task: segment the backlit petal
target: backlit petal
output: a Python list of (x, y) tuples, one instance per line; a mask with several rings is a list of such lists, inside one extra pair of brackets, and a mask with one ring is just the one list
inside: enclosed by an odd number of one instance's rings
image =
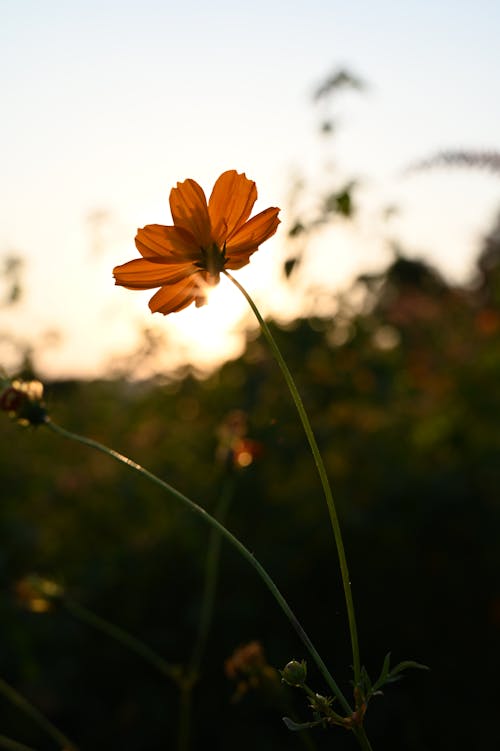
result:
[(225, 266), (229, 269), (238, 269), (248, 263), (250, 255), (258, 249), (259, 245), (269, 238), (275, 233), (280, 222), (278, 218), (279, 209), (272, 207), (258, 214), (247, 222), (236, 232), (228, 243), (226, 249), (227, 260)]
[(279, 223), (277, 208), (270, 208), (249, 220), (257, 195), (255, 183), (232, 169), (220, 175), (214, 186), (208, 206), (205, 194), (199, 184), (190, 178), (180, 183), (170, 192), (170, 204), (174, 226), (152, 225), (139, 229), (135, 240), (137, 248), (142, 257), (114, 268), (115, 284), (132, 289), (159, 289), (150, 300), (151, 311), (166, 314), (181, 310), (193, 302), (198, 306), (206, 304), (208, 288), (217, 284), (223, 268), (238, 269), (247, 264), (251, 255), (261, 244), (275, 233)]
[(165, 315), (173, 312), (177, 312), (185, 308), (193, 302), (199, 305), (205, 302), (203, 281), (200, 277), (199, 273), (175, 284), (163, 287), (153, 296), (149, 302), (149, 306), (152, 312), (159, 312)]
[(185, 261), (200, 261), (201, 255), (198, 244), (191, 233), (180, 227), (156, 225), (148, 225), (139, 230), (135, 239), (136, 247), (144, 258), (151, 259), (159, 258), (166, 263), (179, 263)]
[(173, 219), (175, 225), (184, 229), (191, 233), (200, 247), (208, 248), (211, 244), (210, 221), (205, 193), (196, 181), (188, 179), (181, 183), (177, 182), (177, 187), (172, 189), (170, 195), (170, 206)]
[(222, 174), (216, 182), (209, 200), (208, 208), (212, 229), (212, 235), (213, 239), (219, 247), (229, 240), (234, 233), (247, 221), (257, 197), (256, 185), (243, 174), (239, 174), (233, 169)]
[(166, 284), (174, 284), (184, 279), (197, 272), (197, 270), (191, 263), (172, 263), (166, 264), (160, 261), (153, 261), (142, 258), (139, 258), (114, 268), (113, 273), (115, 280), (115, 284), (131, 289), (149, 289), (162, 286)]

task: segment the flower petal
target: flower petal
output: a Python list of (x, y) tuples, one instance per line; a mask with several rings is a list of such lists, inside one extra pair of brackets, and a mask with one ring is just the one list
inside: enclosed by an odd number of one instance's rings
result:
[(195, 274), (175, 284), (170, 284), (161, 288), (149, 301), (149, 307), (153, 313), (158, 312), (167, 315), (168, 313), (177, 312), (187, 307), (194, 301), (198, 307), (206, 302), (203, 290), (204, 286), (203, 280), (199, 278), (201, 274)]
[(162, 286), (166, 284), (175, 284), (197, 272), (197, 270), (191, 263), (166, 263), (140, 258), (121, 265), (114, 268), (113, 273), (116, 285), (123, 286), (129, 289), (149, 289)]
[(257, 197), (256, 183), (247, 178), (245, 174), (240, 174), (233, 170), (229, 170), (220, 175), (215, 184), (210, 197), (208, 207), (212, 229), (212, 237), (216, 244), (220, 247), (247, 221)]
[(205, 193), (196, 181), (188, 179), (181, 183), (177, 182), (177, 187), (172, 189), (170, 193), (170, 206), (173, 219), (175, 225), (191, 233), (199, 247), (208, 248), (211, 244), (210, 221)]
[(139, 230), (135, 239), (136, 247), (144, 258), (151, 260), (160, 258), (164, 263), (180, 263), (184, 261), (198, 261), (202, 256), (197, 242), (191, 233), (180, 227), (156, 225), (149, 225)]
[(279, 208), (271, 207), (258, 214), (247, 222), (236, 232), (228, 243), (226, 249), (227, 260), (225, 264), (226, 268), (235, 270), (240, 268), (248, 263), (250, 255), (256, 251), (261, 243), (268, 239), (275, 233), (280, 222), (278, 218)]

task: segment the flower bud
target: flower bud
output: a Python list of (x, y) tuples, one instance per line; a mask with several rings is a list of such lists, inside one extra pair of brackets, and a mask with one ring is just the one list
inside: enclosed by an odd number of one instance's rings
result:
[(304, 660), (300, 662), (296, 660), (290, 660), (281, 672), (282, 680), (290, 686), (300, 687), (304, 684), (307, 676), (307, 666)]

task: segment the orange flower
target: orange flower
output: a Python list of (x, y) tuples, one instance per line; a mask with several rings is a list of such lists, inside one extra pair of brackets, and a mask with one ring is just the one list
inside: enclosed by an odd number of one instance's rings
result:
[(222, 174), (215, 183), (208, 204), (202, 188), (192, 178), (178, 184), (170, 192), (170, 205), (174, 226), (149, 225), (139, 230), (134, 242), (142, 257), (114, 268), (115, 283), (130, 289), (148, 289), (160, 287), (148, 303), (151, 311), (166, 314), (182, 310), (194, 301), (197, 307), (206, 303), (207, 288), (218, 284), (221, 271), (225, 269), (235, 270), (245, 266), (259, 245), (275, 233), (279, 223), (278, 208), (269, 208), (249, 219), (257, 194), (255, 183), (233, 169)]

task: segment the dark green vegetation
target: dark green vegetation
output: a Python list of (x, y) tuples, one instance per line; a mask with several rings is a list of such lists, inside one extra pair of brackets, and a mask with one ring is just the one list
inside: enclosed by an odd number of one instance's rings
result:
[[(500, 251), (497, 232), (485, 244), (473, 286), (452, 288), (425, 264), (400, 258), (380, 277), (363, 279), (365, 306), (355, 312), (345, 303), (333, 320), (300, 320), (286, 330), (273, 329), (301, 391), (327, 464), (343, 525), (359, 625), (362, 661), (376, 678), (387, 650), (394, 660), (415, 659), (432, 667), (430, 673), (411, 672), (372, 703), (365, 723), (375, 751), (495, 748), (496, 662), (500, 624), (499, 558), (500, 416)], [(143, 640), (172, 664), (187, 661), (195, 637), (209, 529), (169, 497), (106, 457), (64, 440), (44, 429), (23, 429), (5, 418), (1, 422), (1, 676), (23, 693), (84, 750), (154, 751), (176, 747), (179, 694), (174, 684), (119, 644), (79, 622), (61, 607), (43, 614), (30, 612), (20, 601), (18, 582), (30, 572), (58, 580), (75, 600)], [(260, 446), (251, 465), (234, 472), (236, 491), (227, 523), (272, 573), (339, 683), (348, 690), (350, 654), (345, 611), (331, 530), (317, 475), (281, 375), (260, 339), (251, 339), (241, 360), (226, 364), (205, 382), (188, 377), (176, 383), (58, 382), (45, 385), (49, 411), (55, 421), (127, 454), (210, 510), (214, 509), (228, 470), (217, 457), (217, 428), (234, 408), (248, 414), (248, 436)], [(308, 658), (286, 620), (251, 568), (224, 544), (215, 613), (195, 700), (194, 748), (228, 749), (300, 749), (302, 739), (287, 730), (280, 717), (293, 712), (298, 721), (310, 718), (291, 688), (287, 694), (292, 710), (283, 708), (279, 691), (248, 691), (237, 703), (231, 701), (237, 687), (224, 676), (224, 661), (240, 644), (259, 639), (271, 664), (281, 668), (292, 658)], [(24, 715), (0, 696), (0, 732), (43, 751), (56, 747)], [(354, 749), (354, 739), (339, 728), (311, 733), (317, 748)], [(309, 661), (309, 684), (319, 691), (326, 690)]]

